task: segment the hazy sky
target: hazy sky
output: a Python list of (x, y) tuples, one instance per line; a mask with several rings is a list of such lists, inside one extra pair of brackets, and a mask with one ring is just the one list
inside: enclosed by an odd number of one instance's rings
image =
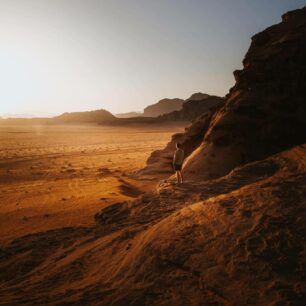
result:
[(279, 21), (284, 12), (305, 6), (306, 0), (130, 0), (0, 0), (0, 115), (7, 113), (54, 114), (66, 111), (77, 111), (104, 108), (114, 113), (140, 110), (162, 98), (186, 98), (195, 92), (201, 91), (212, 94), (225, 95), (234, 82), (232, 71), (241, 67), (241, 62), (250, 44), (250, 36)]

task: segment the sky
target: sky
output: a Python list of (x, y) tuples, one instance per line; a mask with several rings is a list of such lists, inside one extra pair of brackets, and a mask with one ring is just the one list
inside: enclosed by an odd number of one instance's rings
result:
[(0, 0), (0, 115), (17, 114), (39, 116), (43, 115), (47, 116), (66, 112), (91, 110), (104, 108), (114, 113), (134, 111), (142, 111), (145, 106), (152, 104), (163, 98), (188, 98), (192, 93), (201, 92), (223, 96), (234, 84), (233, 71), (242, 67), (241, 63), (250, 43), (251, 36), (271, 25), (281, 21), (281, 15), (289, 10), (300, 8), (306, 5), (306, 0), (119, 0)]

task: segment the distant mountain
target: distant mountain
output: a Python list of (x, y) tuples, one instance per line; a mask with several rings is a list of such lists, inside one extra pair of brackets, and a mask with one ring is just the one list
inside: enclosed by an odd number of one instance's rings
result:
[(191, 121), (195, 119), (204, 113), (205, 113), (216, 107), (224, 104), (224, 98), (216, 96), (211, 96), (207, 94), (196, 93), (186, 100), (183, 104), (181, 109), (158, 117), (159, 120), (166, 121), (164, 120), (171, 121)]
[[(110, 124), (119, 125), (142, 124), (149, 124), (168, 123), (178, 121), (193, 121), (204, 114), (208, 112), (215, 111), (215, 109), (220, 107), (224, 105), (224, 98), (207, 94), (199, 93), (195, 93), (185, 100), (177, 99), (164, 99), (155, 104), (146, 108), (155, 107), (158, 105), (162, 105), (168, 101), (178, 100), (183, 102), (179, 110), (172, 111), (168, 113), (161, 115), (157, 116), (146, 116), (141, 113), (129, 113), (132, 115), (124, 114), (128, 116), (125, 117), (118, 118)], [(137, 114), (137, 116), (133, 116), (133, 114)]]
[(106, 123), (108, 124), (118, 119), (107, 111), (103, 109), (99, 110), (79, 112), (70, 112), (72, 113), (67, 112), (55, 117), (49, 118), (44, 117), (36, 118), (37, 117), (31, 118), (26, 118), (28, 117), (22, 118), (17, 117), (7, 118), (1, 118), (1, 124), (8, 125), (16, 124), (20, 125), (27, 124), (62, 124), (69, 123), (67, 124), (73, 123), (77, 124), (92, 123), (101, 124)]
[(192, 94), (188, 99), (184, 100), (187, 101), (192, 101), (203, 100), (209, 97), (210, 97), (210, 95), (199, 92), (197, 93)]
[(145, 108), (144, 111), (143, 116), (148, 117), (156, 117), (176, 110), (180, 110), (181, 109), (184, 102), (184, 101), (185, 100), (176, 98), (172, 99), (170, 99), (166, 98), (161, 100), (156, 103)]
[(91, 111), (77, 112), (67, 112), (55, 117), (48, 118), (44, 117), (34, 118), (30, 118), (25, 113), (25, 117), (15, 117), (1, 120), (2, 124), (58, 124), (72, 123), (79, 124), (88, 123), (124, 125), (126, 124), (151, 123), (178, 121), (191, 121), (200, 115), (210, 110), (210, 108), (218, 105), (223, 104), (223, 98), (201, 93), (199, 92), (192, 95), (187, 99), (185, 100), (177, 98), (172, 99), (166, 98), (161, 100), (156, 103), (145, 108), (143, 113), (137, 112), (120, 113), (115, 116), (103, 109)]
[(225, 98), (199, 93), (196, 93), (186, 100), (181, 110), (172, 112), (158, 117), (156, 120), (169, 122), (174, 121), (191, 121), (190, 125), (186, 127), (184, 133), (178, 133), (173, 135), (171, 140), (164, 149), (154, 151), (148, 159), (145, 167), (139, 171), (139, 174), (152, 175), (162, 178), (166, 177), (173, 173), (172, 165), (173, 153), (175, 150), (176, 143), (180, 143), (185, 153), (185, 157), (187, 157), (200, 146), (209, 127), (213, 117), (224, 105)]
[[(203, 107), (204, 104), (200, 103), (200, 104), (193, 103), (196, 101), (202, 101), (208, 98), (211, 98), (212, 96), (200, 92), (192, 94), (188, 99), (185, 100), (177, 98), (171, 99), (166, 98), (161, 100), (154, 104), (150, 105), (144, 109), (143, 116), (148, 117), (156, 117), (182, 110), (184, 104), (186, 109), (187, 108), (194, 107), (194, 112), (198, 112), (197, 111), (199, 107)], [(194, 102), (188, 106), (185, 103), (190, 101)], [(199, 110), (199, 114), (202, 113), (202, 110)]]
[(52, 118), (52, 121), (58, 123), (100, 123), (117, 120), (116, 119), (116, 117), (109, 112), (103, 109), (99, 109), (101, 110), (90, 111), (80, 112), (73, 112), (69, 113), (67, 112), (59, 116), (55, 117)]
[(171, 113), (175, 111), (179, 111), (181, 110), (184, 103), (188, 101), (198, 101), (203, 100), (211, 96), (200, 92), (192, 94), (188, 99), (185, 100), (177, 98), (169, 99), (170, 98), (165, 98), (153, 104), (146, 107), (143, 112), (131, 112), (115, 114), (117, 118), (122, 118), (127, 119), (125, 118), (146, 117), (156, 117)]
[(130, 118), (139, 117), (143, 116), (143, 113), (141, 112), (128, 112), (126, 113), (121, 113), (114, 115), (118, 118)]

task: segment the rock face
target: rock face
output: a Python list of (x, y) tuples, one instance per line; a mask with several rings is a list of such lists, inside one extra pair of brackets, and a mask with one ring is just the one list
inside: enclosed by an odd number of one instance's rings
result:
[(151, 175), (160, 178), (165, 178), (173, 173), (172, 161), (176, 143), (180, 143), (185, 153), (186, 157), (190, 155), (202, 142), (205, 134), (209, 127), (214, 114), (224, 105), (224, 98), (201, 93), (196, 93), (184, 102), (181, 110), (172, 112), (158, 117), (156, 120), (169, 122), (172, 121), (191, 121), (191, 124), (186, 128), (184, 133), (178, 133), (172, 136), (171, 140), (163, 150), (155, 150), (148, 159), (145, 167), (138, 172), (140, 175)]
[[(219, 102), (216, 106), (210, 108), (210, 110), (205, 112), (199, 116), (186, 128), (184, 133), (178, 133), (173, 135), (171, 140), (164, 149), (154, 151), (148, 159), (147, 162), (146, 167), (140, 170), (138, 174), (145, 175), (151, 175), (155, 177), (162, 178), (167, 177), (173, 173), (173, 168), (172, 164), (173, 156), (175, 149), (176, 143), (180, 143), (184, 151), (186, 157), (190, 155), (202, 142), (205, 134), (209, 127), (211, 121), (215, 113), (220, 109), (223, 104)], [(178, 118), (185, 118), (184, 120), (188, 120), (186, 118), (182, 116)], [(170, 116), (172, 113), (164, 116), (166, 117)], [(194, 101), (185, 102), (189, 104)], [(179, 112), (182, 114), (182, 111)]]
[(254, 36), (250, 47), (243, 61), (244, 69), (234, 72), (236, 83), (227, 96), (225, 105), (214, 118), (210, 127), (205, 135), (203, 143), (189, 157), (185, 164), (183, 171), (188, 178), (195, 179), (206, 179), (219, 177), (224, 175), (238, 165), (244, 164), (250, 161), (261, 159), (270, 155), (306, 141), (306, 56), (306, 8), (284, 14), (282, 23), (273, 26)]
[(52, 118), (52, 121), (59, 123), (102, 123), (106, 121), (112, 121), (116, 119), (116, 117), (114, 116), (109, 112), (103, 109), (98, 110), (82, 112), (77, 112), (65, 113), (59, 116)]
[(150, 117), (156, 117), (176, 110), (180, 110), (184, 101), (184, 100), (176, 98), (172, 99), (167, 99), (167, 98), (159, 101), (155, 104), (149, 106), (144, 109), (144, 111), (143, 116)]

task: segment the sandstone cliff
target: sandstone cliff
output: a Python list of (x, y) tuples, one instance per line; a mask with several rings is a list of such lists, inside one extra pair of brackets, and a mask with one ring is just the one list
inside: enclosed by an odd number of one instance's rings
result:
[(191, 179), (196, 178), (207, 179), (223, 176), (236, 166), (255, 160), (264, 158), (272, 154), (306, 141), (306, 105), (305, 101), (306, 93), (306, 62), (305, 58), (306, 50), (306, 8), (284, 14), (282, 23), (273, 26), (258, 34), (253, 36), (251, 45), (243, 61), (244, 69), (234, 72), (236, 83), (227, 96), (225, 105), (215, 117), (209, 129), (205, 135), (203, 143), (188, 159), (184, 168), (185, 175)]
[[(165, 148), (161, 150), (157, 150), (152, 153), (148, 159), (145, 167), (138, 172), (139, 174), (152, 176), (156, 178), (165, 178), (173, 173), (173, 168), (172, 164), (173, 156), (175, 149), (176, 143), (180, 143), (184, 151), (186, 158), (202, 143), (204, 136), (210, 125), (210, 123), (215, 113), (220, 109), (223, 104), (224, 103), (211, 107), (211, 108), (200, 115), (186, 128), (184, 133), (178, 133), (173, 135), (171, 141), (167, 144)], [(180, 118), (186, 118), (183, 112), (179, 110)], [(174, 114), (172, 113), (164, 116), (170, 121), (169, 116)], [(191, 103), (191, 101), (187, 103)]]

